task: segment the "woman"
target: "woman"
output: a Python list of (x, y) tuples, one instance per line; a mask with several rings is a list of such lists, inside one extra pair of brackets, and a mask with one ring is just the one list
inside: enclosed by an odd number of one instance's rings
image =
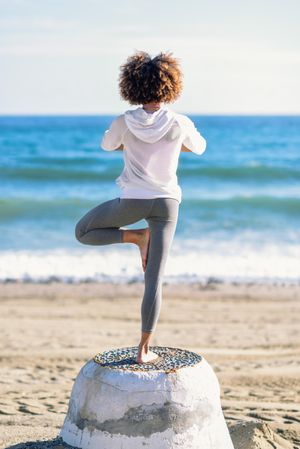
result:
[[(161, 306), (162, 296), (162, 279), (166, 262), (177, 224), (179, 204), (181, 203), (181, 191), (176, 174), (180, 151), (190, 151), (200, 155), (205, 151), (206, 142), (187, 116), (174, 112), (165, 105), (173, 102), (181, 95), (183, 75), (177, 59), (170, 53), (161, 53), (152, 59), (147, 52), (139, 51), (127, 59), (120, 69), (119, 85), (121, 97), (132, 105), (140, 105), (135, 109), (126, 111), (114, 120), (102, 139), (101, 146), (105, 151), (124, 150), (124, 169), (116, 181), (120, 189), (120, 196), (99, 205), (88, 212), (76, 225), (76, 237), (81, 243), (91, 245), (104, 245), (116, 243), (132, 243), (138, 246), (140, 252), (144, 274), (145, 286), (141, 310), (142, 331), (136, 361), (138, 363), (151, 363), (158, 359), (158, 355), (149, 349), (150, 339), (156, 327)], [(144, 218), (149, 226), (142, 229), (131, 230), (122, 227), (139, 221)]]

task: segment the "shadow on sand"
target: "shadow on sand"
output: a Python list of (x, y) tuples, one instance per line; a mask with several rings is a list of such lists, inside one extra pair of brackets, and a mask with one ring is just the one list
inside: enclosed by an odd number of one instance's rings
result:
[(4, 448), (5, 449), (78, 449), (63, 442), (63, 440), (59, 437), (57, 437), (57, 438), (45, 441), (30, 441), (23, 443), (19, 443), (15, 445)]

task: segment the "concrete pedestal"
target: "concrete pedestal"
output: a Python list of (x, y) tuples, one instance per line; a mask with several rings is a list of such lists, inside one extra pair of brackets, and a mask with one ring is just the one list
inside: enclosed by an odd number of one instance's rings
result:
[(98, 354), (81, 368), (73, 387), (67, 415), (60, 433), (63, 441), (73, 446), (84, 449), (139, 449), (143, 448), (162, 449), (234, 449), (230, 437), (221, 408), (219, 383), (215, 374), (206, 360), (198, 354), (180, 349), (168, 347), (152, 346), (149, 348), (163, 357), (160, 361), (149, 364), (137, 364), (134, 360), (137, 353), (137, 347), (122, 348)]

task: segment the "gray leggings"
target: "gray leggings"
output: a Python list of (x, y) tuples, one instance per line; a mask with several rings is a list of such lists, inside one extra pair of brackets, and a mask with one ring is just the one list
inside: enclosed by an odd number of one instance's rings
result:
[(84, 244), (93, 245), (104, 245), (123, 242), (123, 231), (120, 227), (135, 223), (143, 219), (147, 220), (150, 230), (150, 242), (146, 269), (144, 274), (145, 286), (143, 299), (141, 307), (141, 312), (142, 332), (154, 332), (157, 323), (162, 301), (162, 279), (167, 258), (174, 236), (178, 217), (179, 203), (175, 198), (134, 199), (122, 198), (115, 198), (115, 199), (107, 201), (95, 207), (85, 214), (76, 225), (75, 234), (78, 241)]

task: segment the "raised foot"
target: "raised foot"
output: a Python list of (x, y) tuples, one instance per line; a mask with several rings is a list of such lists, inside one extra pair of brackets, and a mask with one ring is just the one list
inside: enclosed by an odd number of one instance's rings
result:
[(139, 234), (139, 238), (137, 244), (138, 244), (141, 256), (142, 262), (143, 271), (145, 272), (147, 264), (149, 246), (150, 238), (150, 230), (148, 227), (144, 229)]
[(138, 354), (137, 359), (136, 357), (136, 362), (139, 363), (148, 363), (153, 362), (160, 357), (159, 356), (159, 355), (152, 351), (148, 350), (148, 352), (146, 353)]

